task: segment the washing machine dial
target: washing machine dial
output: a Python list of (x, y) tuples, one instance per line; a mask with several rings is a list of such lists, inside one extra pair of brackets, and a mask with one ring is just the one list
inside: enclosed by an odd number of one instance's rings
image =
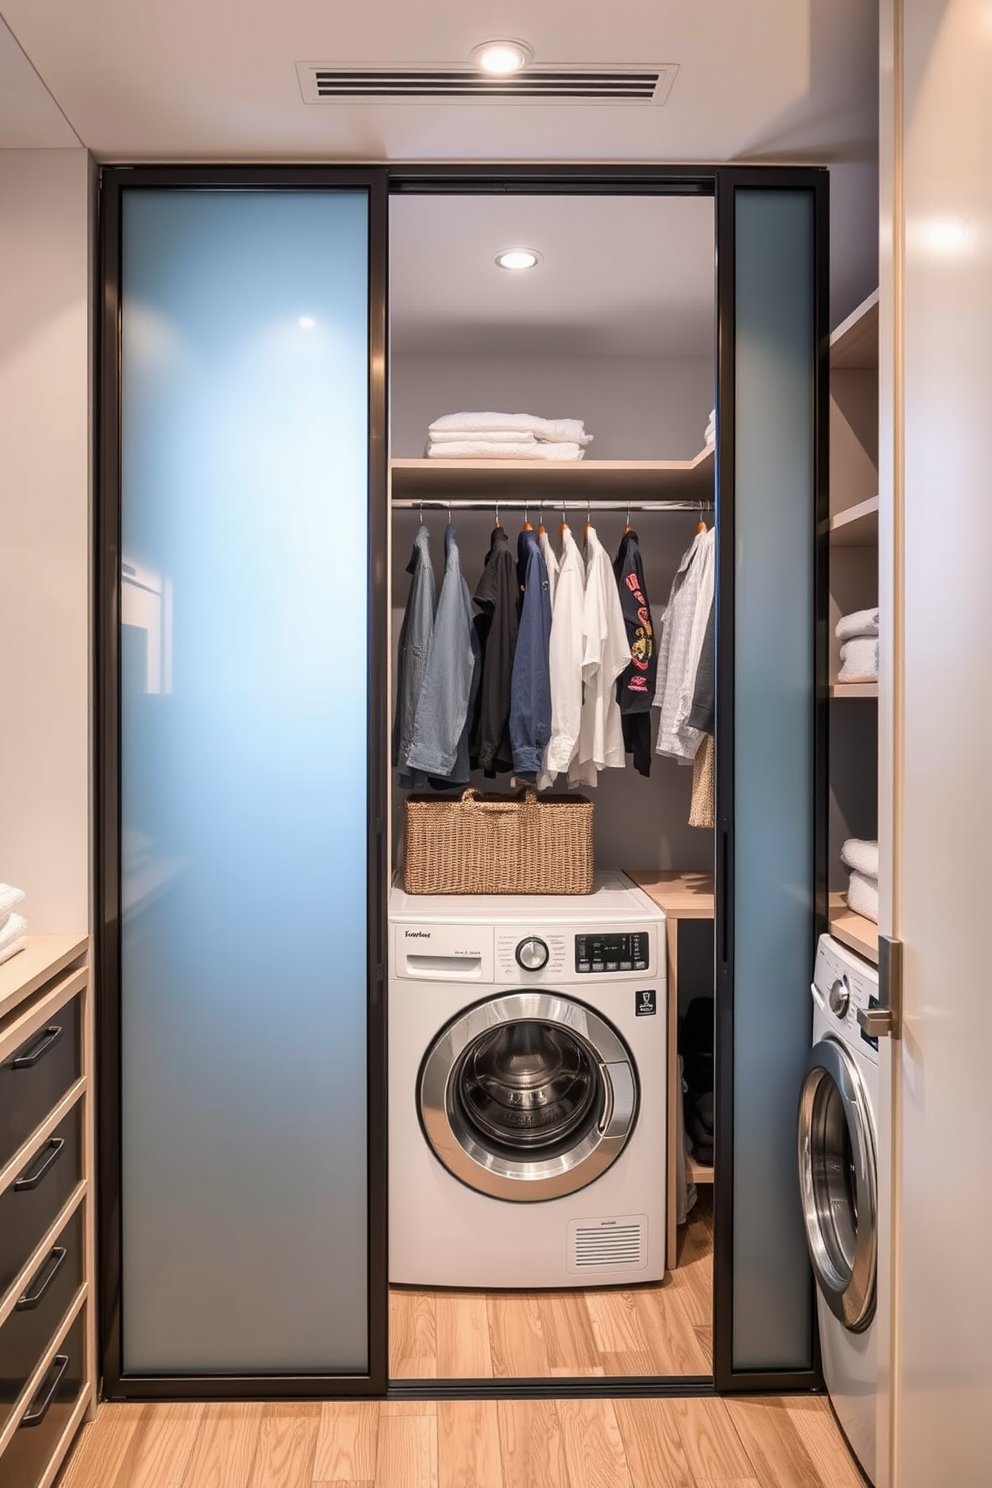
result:
[(832, 1013), (841, 1020), (846, 1016), (850, 1000), (850, 988), (846, 976), (834, 981), (828, 995), (828, 1005)]
[(515, 951), (515, 958), (520, 967), (528, 971), (539, 971), (547, 965), (550, 955), (549, 948), (545, 941), (537, 937), (528, 937), (518, 944)]

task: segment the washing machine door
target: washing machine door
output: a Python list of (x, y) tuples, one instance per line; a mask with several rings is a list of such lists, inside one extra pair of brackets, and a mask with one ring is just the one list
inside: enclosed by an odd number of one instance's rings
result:
[(575, 1192), (598, 1178), (618, 1157), (634, 1130), (639, 1101), (633, 1056), (615, 1029), (587, 1006), (552, 992), (528, 991), (498, 996), (464, 1011), (440, 1033), (423, 1059), (418, 1084), (418, 1105), (424, 1133), (436, 1156), (453, 1175), (482, 1194), (510, 1201), (544, 1201)]
[(810, 1054), (800, 1102), (798, 1141), (799, 1171), (804, 1222), (811, 1261), (821, 1293), (834, 1315), (852, 1332), (860, 1332), (869, 1326), (875, 1311), (877, 1238), (877, 1189), (876, 1154), (869, 1098), (856, 1064), (844, 1044), (828, 1036), (817, 1043)]

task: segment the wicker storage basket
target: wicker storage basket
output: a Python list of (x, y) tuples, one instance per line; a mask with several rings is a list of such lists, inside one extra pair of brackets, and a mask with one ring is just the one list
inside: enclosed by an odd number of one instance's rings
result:
[(404, 888), (411, 894), (587, 894), (593, 889), (593, 802), (583, 797), (540, 797), (531, 789), (516, 797), (467, 789), (460, 799), (414, 796), (406, 799)]

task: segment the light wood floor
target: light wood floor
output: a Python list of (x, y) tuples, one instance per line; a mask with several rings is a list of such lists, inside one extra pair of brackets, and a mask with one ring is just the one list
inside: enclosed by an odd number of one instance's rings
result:
[(59, 1488), (342, 1488), (863, 1488), (824, 1397), (803, 1396), (784, 1398), (509, 1402), (103, 1405), (95, 1422), (84, 1428)]
[(712, 1188), (700, 1186), (697, 1203), (679, 1234), (679, 1262), (662, 1283), (625, 1289), (607, 1288), (522, 1292), (392, 1288), (390, 1292), (390, 1375), (393, 1379), (518, 1377), (641, 1376), (711, 1375), (712, 1371)]

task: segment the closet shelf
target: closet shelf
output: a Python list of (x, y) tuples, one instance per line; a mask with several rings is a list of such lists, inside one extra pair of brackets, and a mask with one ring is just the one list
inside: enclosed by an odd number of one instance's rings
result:
[(685, 871), (667, 870), (642, 870), (624, 869), (627, 874), (670, 919), (713, 919), (715, 914), (714, 879), (712, 873), (692, 870)]
[(546, 461), (399, 459), (390, 460), (391, 494), (395, 499), (437, 499), (473, 496), (483, 499), (532, 497), (550, 502), (556, 497), (593, 500), (646, 498), (712, 501), (714, 480), (714, 448), (710, 446), (688, 461), (614, 461), (590, 459), (558, 462)]
[(848, 683), (834, 682), (829, 685), (829, 697), (837, 698), (878, 699), (878, 682), (862, 682)]
[(64, 968), (84, 954), (89, 946), (86, 933), (54, 935), (27, 935), (25, 947), (0, 965), (0, 1016), (5, 1016)]
[(830, 336), (830, 369), (876, 369), (878, 365), (878, 312), (879, 292), (876, 288)]
[(689, 1178), (698, 1185), (714, 1183), (714, 1171), (713, 1167), (699, 1162), (689, 1154), (686, 1159)]
[(834, 514), (826, 525), (831, 545), (849, 547), (873, 547), (878, 545), (878, 523), (879, 499), (877, 495)]
[(878, 928), (875, 923), (849, 909), (843, 893), (836, 892), (829, 895), (829, 922), (830, 932), (835, 938), (873, 963), (878, 965)]

